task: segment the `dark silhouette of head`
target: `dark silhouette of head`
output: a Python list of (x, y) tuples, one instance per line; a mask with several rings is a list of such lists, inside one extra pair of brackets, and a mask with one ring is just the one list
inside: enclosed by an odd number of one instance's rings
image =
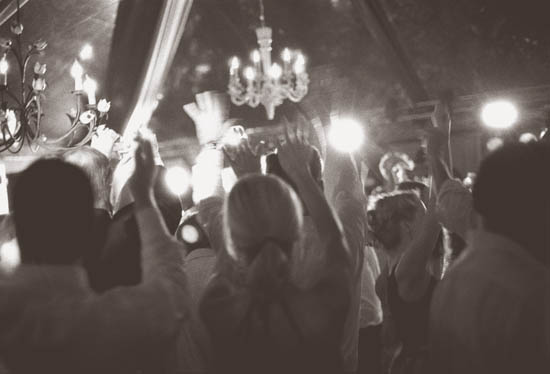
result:
[(57, 159), (44, 159), (35, 162), (20, 175), (15, 186), (14, 197), (14, 217), (16, 232), (21, 252), (21, 259), (23, 264), (39, 264), (68, 265), (78, 263), (92, 239), (93, 213), (93, 193), (88, 179), (84, 172), (77, 167)]
[(391, 252), (395, 251), (400, 245), (413, 239), (411, 235), (415, 233), (409, 228), (415, 226), (415, 221), (421, 219), (425, 209), (418, 195), (411, 191), (397, 191), (380, 195), (375, 198), (373, 209), (368, 210), (368, 225), (374, 237), (383, 246), (386, 251)]
[(482, 163), (473, 190), (474, 208), (482, 216), (485, 229), (513, 240), (521, 245), (533, 255), (540, 260), (548, 263), (549, 252), (548, 237), (550, 230), (550, 145), (542, 143), (518, 144), (505, 145), (489, 155)]
[(103, 154), (97, 150), (88, 146), (84, 146), (66, 151), (62, 156), (62, 160), (81, 168), (88, 177), (92, 186), (94, 197), (94, 207), (101, 209), (110, 210), (110, 203), (109, 199), (112, 180), (112, 169), (108, 158)]
[[(297, 188), (295, 184), (284, 170), (281, 165), (277, 153), (272, 153), (266, 156), (266, 173), (276, 175), (284, 181), (294, 189), (294, 191), (298, 193)], [(323, 166), (320, 154), (318, 150), (314, 147), (310, 146), (312, 149), (312, 153), (311, 157), (309, 161), (309, 168), (312, 176), (320, 187), (322, 189), (324, 189), (323, 176)]]

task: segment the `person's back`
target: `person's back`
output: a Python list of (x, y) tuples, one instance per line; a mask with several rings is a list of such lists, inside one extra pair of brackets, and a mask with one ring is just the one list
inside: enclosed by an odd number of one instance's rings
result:
[[(11, 373), (36, 373), (40, 372), (57, 373), (131, 373), (140, 370), (153, 373), (163, 371), (174, 343), (174, 338), (171, 317), (145, 302), (139, 305), (150, 319), (157, 319), (156, 328), (139, 330), (140, 317), (132, 317), (128, 309), (122, 316), (119, 312), (127, 309), (124, 305), (124, 292), (114, 291), (100, 298), (92, 294), (87, 284), (85, 272), (79, 269), (71, 268), (62, 269), (22, 266), (11, 278), (0, 285), (2, 297), (0, 354)], [(157, 328), (165, 331), (164, 336), (155, 332)]]
[(215, 372), (235, 373), (341, 373), (343, 363), (339, 353), (342, 336), (344, 311), (333, 311), (334, 315), (340, 314), (342, 318), (331, 321), (324, 318), (327, 312), (319, 312), (322, 308), (329, 309), (327, 305), (320, 304), (318, 295), (309, 297), (290, 284), (281, 289), (277, 300), (267, 305), (244, 287), (228, 288), (227, 282), (218, 278), (209, 287), (210, 294), (208, 304), (203, 306), (203, 316), (211, 332), (215, 359)]
[(431, 310), (431, 328), (433, 332), (431, 342), (434, 373), (525, 373), (547, 372), (548, 365), (545, 370), (541, 358), (550, 355), (550, 351), (544, 352), (544, 318), (548, 318), (548, 301), (544, 297), (550, 286), (550, 273), (542, 264), (524, 254), (522, 249), (516, 244), (502, 237), (486, 233), (476, 233), (472, 239), (472, 244), (449, 272), (436, 292)]
[[(345, 326), (345, 333), (341, 343), (346, 372), (356, 372), (358, 363), (359, 315), (361, 286), (360, 286), (363, 263), (363, 248), (365, 244), (365, 212), (364, 208), (365, 199), (357, 171), (349, 155), (338, 155), (330, 153), (331, 161), (338, 166), (338, 174), (333, 193), (334, 197), (330, 202), (342, 226), (351, 256), (353, 265), (352, 280), (352, 294), (351, 303)], [(322, 276), (327, 263), (320, 236), (306, 209), (304, 217), (303, 236), (300, 248), (293, 253), (292, 264), (292, 276), (297, 285), (305, 289), (316, 283)], [(301, 196), (293, 181), (281, 167), (277, 154), (269, 154), (266, 160), (266, 173), (276, 175), (286, 182)], [(323, 173), (323, 164), (318, 151), (312, 146), (312, 152), (308, 163), (309, 169), (315, 181), (324, 190)]]
[(185, 321), (182, 331), (178, 339), (178, 359), (182, 371), (192, 373), (207, 373), (211, 364), (212, 357), (210, 343), (208, 334), (199, 313), (199, 304), (213, 272), (216, 259), (216, 254), (210, 243), (206, 234), (198, 222), (196, 209), (191, 208), (184, 216), (176, 232), (176, 237), (185, 244), (185, 249), (182, 253), (184, 260), (184, 271), (188, 280), (189, 302), (189, 314), (190, 318)]
[[(324, 275), (314, 286), (304, 289), (294, 283), (290, 273), (290, 260), (299, 243), (302, 230), (302, 214), (296, 194), (278, 178), (256, 175), (243, 178), (233, 188), (227, 200), (224, 214), (227, 252), (219, 255), (215, 275), (209, 285), (201, 304), (201, 314), (211, 336), (216, 372), (225, 373), (336, 373), (344, 371), (340, 346), (350, 298), (350, 260), (342, 235), (327, 203), (303, 161), (309, 150), (303, 145), (292, 142), (280, 148), (281, 163), (287, 172), (291, 169), (293, 179), (304, 193), (302, 197), (316, 225), (327, 259)], [(294, 168), (298, 162), (302, 165)]]
[(550, 371), (550, 318), (548, 312), (550, 304), (550, 271), (548, 267), (548, 236), (550, 221), (550, 211), (548, 203), (548, 175), (550, 154), (548, 146), (530, 144), (507, 146), (490, 155), (482, 164), (474, 189), (474, 207), (483, 219), (484, 229), (471, 234), (468, 247), (463, 255), (451, 269), (436, 290), (431, 308), (430, 327), (430, 347), (432, 372), (437, 373), (515, 373), (520, 372), (541, 373)]
[[(20, 177), (16, 186), (14, 202), (14, 217), (17, 236), (21, 251), (22, 264), (14, 274), (0, 282), (0, 356), (12, 373), (54, 372), (59, 373), (135, 372), (139, 370), (147, 372), (163, 372), (169, 359), (173, 365), (174, 342), (184, 313), (185, 287), (178, 245), (170, 239), (162, 223), (150, 191), (156, 173), (145, 160), (153, 159), (147, 151), (134, 175), (132, 186), (140, 207), (137, 218), (144, 250), (143, 257), (144, 279), (138, 287), (118, 288), (99, 296), (90, 289), (84, 269), (79, 265), (87, 245), (92, 242), (93, 198), (88, 179), (78, 168), (58, 160), (40, 160), (29, 167)], [(137, 151), (144, 153), (142, 144)]]

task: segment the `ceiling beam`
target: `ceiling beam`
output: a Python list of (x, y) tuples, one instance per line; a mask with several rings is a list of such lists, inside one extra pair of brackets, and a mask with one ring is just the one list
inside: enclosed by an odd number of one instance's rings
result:
[(384, 54), (398, 76), (401, 83), (409, 99), (414, 103), (428, 100), (429, 96), (410, 61), (402, 47), (392, 26), (384, 10), (378, 0), (351, 0), (359, 13), (361, 20), (365, 27), (382, 49)]

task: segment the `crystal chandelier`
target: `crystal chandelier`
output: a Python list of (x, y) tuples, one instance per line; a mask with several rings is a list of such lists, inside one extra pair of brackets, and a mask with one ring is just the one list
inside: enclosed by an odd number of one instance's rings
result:
[[(41, 124), (44, 115), (42, 105), (47, 84), (45, 79), (46, 65), (36, 61), (31, 72), (29, 68), (32, 60), (43, 54), (48, 43), (40, 39), (24, 48), (21, 37), (23, 26), (20, 21), (20, 8), (18, 0), (16, 17), (11, 24), (10, 29), (14, 39), (0, 38), (0, 105), (0, 152), (8, 151), (12, 153), (17, 153), (22, 149), (25, 143), (29, 145), (31, 150), (35, 151), (41, 146), (52, 149), (65, 149), (84, 145), (91, 139), (96, 126), (105, 122), (110, 104), (103, 99), (97, 104), (96, 99), (96, 82), (86, 75), (83, 81), (83, 69), (77, 59), (72, 67), (71, 74), (75, 81), (75, 87), (73, 92), (76, 102), (76, 107), (68, 116), (72, 126), (61, 136), (54, 139), (49, 139), (42, 133)], [(17, 84), (13, 87), (8, 87), (8, 77), (12, 62), (7, 62), (10, 55), (17, 69)], [(85, 102), (87, 96), (87, 105)]]
[(236, 56), (232, 58), (230, 64), (230, 73), (228, 91), (232, 102), (237, 105), (247, 104), (252, 107), (257, 107), (260, 103), (265, 107), (268, 119), (272, 120), (275, 115), (275, 108), (283, 103), (286, 98), (297, 103), (307, 94), (309, 81), (308, 75), (305, 69), (305, 57), (300, 53), (293, 53), (286, 47), (281, 54), (283, 64), (272, 63), (271, 55), (272, 29), (265, 24), (263, 0), (260, 0), (260, 16), (261, 26), (256, 31), (259, 48), (251, 53), (252, 66), (244, 67), (243, 74), (246, 81), (246, 86), (241, 83), (239, 72), (240, 62)]

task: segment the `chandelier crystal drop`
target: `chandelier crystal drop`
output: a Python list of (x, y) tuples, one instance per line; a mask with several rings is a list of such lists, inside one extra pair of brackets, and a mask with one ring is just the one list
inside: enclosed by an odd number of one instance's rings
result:
[(259, 47), (251, 53), (251, 59), (252, 65), (244, 67), (242, 74), (246, 83), (242, 83), (239, 69), (241, 64), (238, 58), (234, 57), (230, 60), (228, 92), (233, 103), (239, 106), (246, 104), (252, 107), (257, 107), (260, 103), (264, 106), (269, 120), (274, 119), (276, 107), (282, 104), (285, 98), (297, 103), (308, 93), (309, 78), (305, 68), (305, 57), (300, 52), (293, 52), (286, 48), (281, 53), (282, 64), (272, 63), (272, 28), (265, 26), (263, 0), (260, 0), (260, 16), (261, 26), (255, 30)]

